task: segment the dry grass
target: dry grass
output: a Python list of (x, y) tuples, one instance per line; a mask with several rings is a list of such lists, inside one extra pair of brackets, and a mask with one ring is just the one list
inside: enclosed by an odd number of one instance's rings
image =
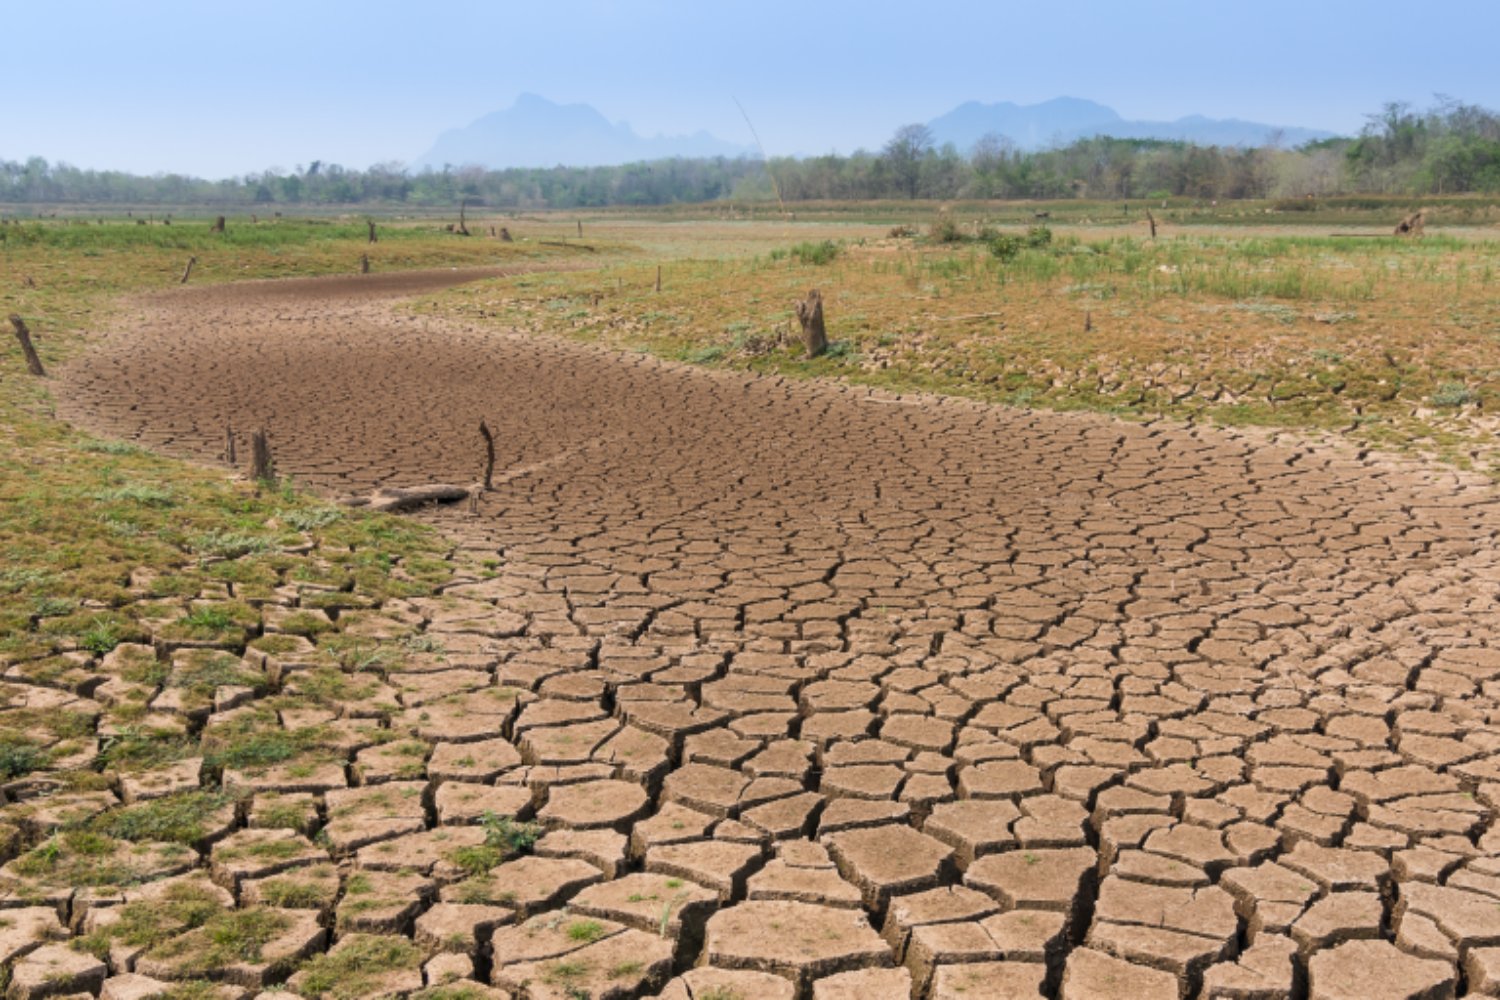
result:
[[(1500, 463), (1493, 412), (1500, 403), (1500, 299), (1495, 281), (1500, 243), (1436, 235), (1417, 241), (1196, 231), (1154, 241), (1084, 230), (1001, 260), (979, 242), (937, 245), (918, 238), (846, 240), (832, 263), (817, 265), (786, 249), (816, 229), (800, 226), (778, 251), (731, 259), (677, 259), (665, 264), (663, 292), (654, 292), (655, 264), (617, 263), (595, 271), (525, 276), (450, 290), (434, 306), (517, 326), (685, 360), (791, 374), (832, 376), (899, 389), (923, 389), (1027, 406), (1098, 409), (1130, 417), (1167, 416), (1215, 422), (1338, 431), (1369, 445), (1426, 453), (1495, 473)], [(807, 363), (796, 346), (791, 304), (812, 286), (823, 290), (834, 347), (830, 357)]]

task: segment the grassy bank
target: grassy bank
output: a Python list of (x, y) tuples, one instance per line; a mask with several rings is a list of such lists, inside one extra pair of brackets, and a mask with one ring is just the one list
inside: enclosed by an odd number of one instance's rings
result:
[[(337, 509), (284, 483), (256, 484), (145, 452), (127, 443), (94, 439), (52, 420), (48, 380), (30, 378), (7, 322), (0, 342), (0, 424), (7, 447), (0, 451), (0, 670), (12, 679), (77, 695), (94, 694), (110, 674), (99, 667), (121, 648), (198, 648), (263, 657), (291, 640), (323, 675), (322, 697), (347, 697), (351, 663), (398, 665), (408, 629), (392, 626), (381, 640), (351, 638), (344, 630), (389, 598), (423, 595), (456, 572), (442, 539), (405, 520)], [(440, 226), (380, 226), (378, 243), (369, 244), (365, 223), (231, 221), (225, 233), (211, 233), (207, 224), (29, 222), (0, 226), (0, 315), (23, 316), (49, 369), (65, 362), (86, 344), (85, 330), (108, 319), (119, 294), (177, 285), (188, 255), (197, 257), (192, 282), (351, 272), (368, 253), (374, 270), (500, 264), (567, 255), (564, 249), (447, 234)], [(197, 733), (154, 710), (151, 695), (171, 667), (149, 657), (135, 671), (122, 667), (125, 686), (98, 719), (18, 708), (26, 689), (8, 689), (0, 701), (0, 781), (50, 779), (84, 785), (109, 784), (122, 762), (155, 762), (196, 752)], [(177, 677), (183, 696), (209, 699), (220, 681), (211, 666), (203, 676)], [(131, 752), (100, 756), (99, 736), (129, 731)], [(266, 612), (291, 602), (295, 611), (269, 624)], [(251, 682), (259, 694), (267, 678)]]
[[(664, 263), (662, 292), (655, 292), (656, 266), (624, 261), (592, 272), (528, 275), (445, 291), (431, 307), (484, 315), (492, 322), (701, 363), (791, 374), (832, 376), (897, 389), (923, 389), (1027, 406), (1097, 409), (1129, 417), (1168, 416), (1221, 423), (1337, 431), (1372, 446), (1423, 453), (1497, 474), (1500, 466), (1493, 414), (1500, 399), (1499, 242), (1436, 235), (1418, 240), (1184, 231), (1155, 240), (1083, 230), (1034, 228), (1030, 226), (946, 226), (947, 242), (933, 238), (930, 224), (913, 236), (793, 243), (743, 259), (682, 259)], [(798, 343), (791, 305), (813, 286), (823, 291), (833, 346), (826, 357), (808, 362)]]

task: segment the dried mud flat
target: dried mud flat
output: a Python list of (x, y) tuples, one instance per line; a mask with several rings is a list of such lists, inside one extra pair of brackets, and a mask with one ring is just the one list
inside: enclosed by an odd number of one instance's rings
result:
[[(330, 492), (476, 478), (481, 418), (498, 432), (500, 473), (477, 507), (423, 514), (494, 573), (455, 582), (439, 600), (388, 603), (384, 616), (421, 623), (439, 654), (383, 681), (395, 704), (378, 716), (417, 749), (401, 761), (366, 746), (314, 774), (233, 775), (244, 805), (202, 857), (143, 859), (142, 869), (181, 880), (202, 867), (226, 903), (268, 905), (271, 876), (325, 886), (320, 902), (295, 901), (267, 955), (358, 948), (404, 935), (423, 961), (365, 990), (395, 996), (454, 976), (476, 996), (738, 998), (1432, 997), (1500, 994), (1500, 773), (1497, 494), (1460, 475), (1210, 430), (1141, 425), (715, 372), (405, 314), (387, 299), (454, 279), (430, 278), (259, 284), (180, 292), (149, 300), (68, 374), (57, 394), (65, 416), (92, 428), (209, 461), (221, 450), (225, 426), (269, 426), (281, 471)], [(90, 994), (183, 977), (183, 966), (111, 954), (109, 966), (50, 945), (19, 958), (14, 982), (40, 982), (53, 961)], [(544, 826), (534, 851), (475, 879), (453, 862), (453, 845), (478, 846), (485, 812)], [(292, 796), (323, 826), (319, 838), (244, 826), (273, 795)], [(279, 981), (290, 963), (221, 976), (231, 994)], [(385, 907), (356, 907), (373, 882)]]

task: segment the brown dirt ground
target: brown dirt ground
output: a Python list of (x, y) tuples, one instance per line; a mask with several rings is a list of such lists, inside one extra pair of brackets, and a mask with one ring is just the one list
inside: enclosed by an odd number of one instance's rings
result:
[[(226, 428), (269, 427), (279, 471), (331, 493), (477, 477), (481, 418), (497, 431), (500, 475), (478, 506), (425, 513), (460, 545), (498, 563), (494, 579), (455, 588), (452, 602), (417, 609), (434, 635), (466, 650), (452, 689), (503, 683), (532, 690), (519, 716), (457, 716), (455, 741), (505, 740), (504, 760), (428, 767), (427, 786), (529, 784), (549, 833), (534, 857), (495, 869), (494, 885), (529, 930), (483, 924), (471, 973), (517, 995), (732, 995), (863, 996), (1440, 996), (1493, 990), (1500, 965), (1500, 725), (1498, 495), (1479, 478), (1247, 434), (1011, 409), (692, 368), (549, 339), (488, 332), (392, 309), (392, 299), (470, 276), (436, 273), (183, 289), (144, 300), (61, 379), (59, 411), (87, 427), (202, 461), (219, 458)], [(479, 928), (450, 883), (395, 926)], [(431, 834), (395, 824), (345, 865), (376, 857), (385, 838), (420, 856)], [(581, 934), (544, 922), (577, 895), (598, 922)], [(648, 880), (651, 895), (601, 896), (600, 876)], [(421, 738), (442, 741), (445, 722), (422, 713)], [(676, 935), (671, 956), (650, 942)]]

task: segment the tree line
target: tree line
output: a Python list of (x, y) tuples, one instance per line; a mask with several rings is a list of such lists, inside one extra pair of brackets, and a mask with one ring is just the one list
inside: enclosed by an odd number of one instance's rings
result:
[(1002, 135), (987, 135), (967, 151), (936, 144), (926, 125), (903, 125), (880, 150), (811, 157), (673, 159), (616, 166), (490, 169), (468, 166), (410, 173), (394, 162), (360, 171), (317, 161), (290, 171), (266, 171), (215, 181), (174, 174), (143, 176), (117, 171), (87, 170), (34, 157), (23, 162), (0, 160), (0, 202), (38, 204), (280, 206), (315, 205), (450, 206), (464, 199), (498, 209), (592, 208), (738, 200), (1011, 199), (1191, 197), (1205, 199), (1313, 197), (1345, 193), (1422, 194), (1500, 193), (1500, 113), (1441, 97), (1432, 107), (1420, 110), (1403, 103), (1386, 104), (1355, 137), (1330, 139), (1287, 150), (1275, 142), (1259, 147), (1207, 146), (1181, 141), (1092, 137), (1049, 149), (1026, 151)]

